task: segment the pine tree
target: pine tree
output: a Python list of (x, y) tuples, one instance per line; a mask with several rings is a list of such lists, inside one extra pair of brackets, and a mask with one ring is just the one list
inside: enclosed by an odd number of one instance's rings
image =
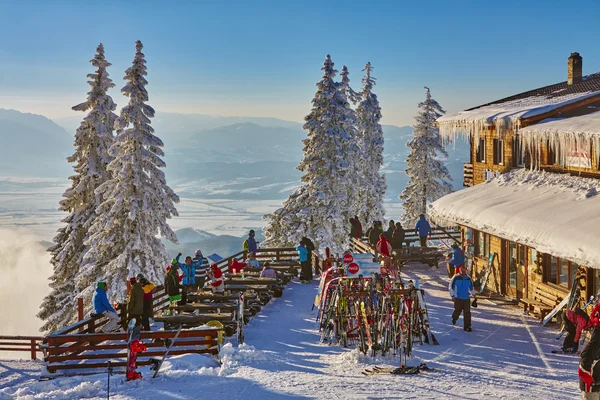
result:
[(52, 255), (51, 262), (54, 267), (54, 273), (50, 280), (51, 293), (45, 297), (38, 317), (46, 322), (40, 330), (44, 332), (54, 331), (67, 326), (75, 321), (77, 317), (76, 301), (74, 297), (75, 285), (74, 278), (80, 270), (86, 249), (85, 242), (88, 230), (93, 222), (97, 218), (96, 209), (100, 204), (100, 198), (95, 193), (96, 188), (108, 179), (107, 166), (111, 160), (108, 150), (113, 141), (113, 126), (117, 116), (114, 112), (116, 106), (107, 91), (115, 86), (106, 70), (111, 64), (105, 60), (104, 48), (101, 43), (97, 48), (97, 54), (90, 62), (96, 69), (95, 73), (88, 75), (91, 88), (86, 101), (71, 108), (76, 111), (88, 112), (76, 132), (74, 143), (75, 153), (67, 160), (74, 165), (76, 175), (69, 177), (73, 184), (65, 192), (58, 208), (70, 214), (63, 220), (67, 225), (59, 230), (54, 239), (55, 245), (48, 249)]
[(357, 147), (351, 127), (357, 122), (348, 114), (349, 104), (340, 84), (333, 82), (337, 72), (328, 54), (322, 68), (324, 78), (316, 84), (317, 91), (312, 101), (313, 107), (309, 115), (305, 117), (303, 129), (307, 130), (307, 138), (303, 140), (304, 158), (296, 168), (304, 173), (301, 179), (302, 185), (284, 202), (283, 207), (272, 214), (265, 216), (269, 221), (264, 231), (267, 239), (266, 243), (295, 243), (302, 235), (312, 239), (317, 247), (329, 247), (335, 252), (342, 252), (347, 244), (349, 231), (348, 214), (349, 207), (348, 190), (354, 184), (353, 168), (354, 156), (351, 152), (357, 152)]
[(361, 100), (357, 108), (358, 125), (360, 130), (359, 143), (362, 153), (360, 166), (363, 183), (360, 187), (358, 216), (368, 227), (375, 220), (382, 221), (385, 215), (383, 201), (387, 187), (385, 176), (379, 172), (383, 164), (384, 139), (380, 120), (382, 116), (377, 96), (372, 92), (377, 80), (370, 75), (374, 68), (368, 62), (364, 69), (365, 75), (362, 79), (362, 87)]
[(419, 103), (419, 111), (416, 117), (416, 124), (413, 131), (414, 137), (407, 144), (411, 151), (407, 159), (408, 168), (405, 173), (409, 176), (409, 183), (400, 196), (405, 214), (403, 218), (406, 224), (413, 224), (418, 220), (419, 214), (426, 214), (427, 202), (432, 202), (453, 191), (452, 185), (448, 182), (452, 180), (447, 169), (439, 158), (439, 154), (447, 159), (448, 155), (443, 146), (438, 127), (435, 126), (435, 121), (445, 112), (437, 102), (431, 96), (429, 88), (425, 87), (426, 98), (424, 102)]
[(85, 268), (77, 278), (78, 290), (85, 296), (90, 296), (94, 288), (93, 283), (100, 279), (106, 281), (110, 289), (109, 296), (120, 303), (125, 297), (127, 278), (142, 273), (151, 282), (162, 282), (167, 256), (162, 242), (157, 238), (158, 234), (177, 244), (176, 236), (167, 223), (167, 219), (178, 215), (174, 204), (179, 202), (178, 196), (167, 186), (164, 172), (160, 169), (166, 166), (160, 157), (164, 156), (162, 149), (163, 143), (154, 133), (149, 121), (155, 114), (154, 109), (144, 102), (148, 102), (146, 61), (142, 49), (142, 42), (136, 41), (136, 52), (132, 66), (126, 70), (124, 78), (127, 82), (121, 91), (129, 100), (116, 121), (117, 136), (109, 152), (115, 159), (107, 166), (112, 178), (95, 190), (104, 200), (98, 209), (101, 214), (91, 227), (89, 243), (90, 249), (85, 258)]

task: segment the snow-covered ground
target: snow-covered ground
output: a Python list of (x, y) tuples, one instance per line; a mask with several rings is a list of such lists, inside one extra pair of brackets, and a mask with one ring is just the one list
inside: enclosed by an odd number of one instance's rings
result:
[[(391, 357), (374, 359), (361, 356), (354, 350), (320, 344), (315, 319), (316, 311), (310, 309), (317, 285), (290, 284), (281, 298), (275, 299), (254, 318), (246, 329), (246, 346), (226, 345), (222, 353), (224, 365), (220, 366), (213, 360), (198, 356), (173, 357), (165, 365), (165, 372), (156, 379), (149, 378), (146, 369), (142, 380), (126, 383), (120, 375), (111, 379), (111, 399), (255, 399), (307, 398), (342, 399), (444, 399), (448, 398), (465, 399), (572, 399), (578, 397), (577, 374), (577, 355), (551, 354), (551, 350), (559, 347), (556, 329), (543, 327), (531, 317), (523, 316), (518, 308), (496, 305), (488, 300), (480, 300), (478, 309), (473, 309), (473, 333), (463, 332), (461, 318), (455, 327), (450, 323), (451, 305), (447, 293), (447, 281), (442, 272), (416, 265), (407, 269), (409, 277), (419, 279), (426, 294), (433, 329), (441, 345), (416, 347), (415, 358), (410, 364), (423, 362), (442, 371), (406, 376), (381, 375), (363, 376), (360, 372), (371, 365), (396, 365), (399, 359)], [(0, 398), (46, 399), (85, 398), (106, 399), (106, 374), (83, 377), (63, 378), (41, 382), (35, 381), (35, 370), (41, 366), (32, 362), (0, 361)]]

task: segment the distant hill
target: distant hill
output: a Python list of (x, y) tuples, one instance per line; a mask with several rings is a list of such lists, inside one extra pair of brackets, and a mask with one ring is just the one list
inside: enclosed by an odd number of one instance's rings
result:
[(7, 176), (25, 176), (48, 177), (67, 176), (72, 170), (65, 160), (73, 151), (73, 137), (62, 128), (49, 119), (40, 115), (23, 113), (13, 110), (0, 109), (0, 140), (3, 144), (0, 148), (0, 175)]
[[(188, 228), (175, 231), (179, 240), (180, 244), (176, 245), (166, 240), (162, 239), (170, 259), (174, 258), (180, 251), (184, 257), (188, 255), (193, 256), (197, 249), (201, 249), (204, 255), (207, 256), (214, 253), (218, 254), (222, 257), (226, 257), (232, 255), (241, 251), (243, 242), (247, 236), (238, 237), (230, 235), (215, 235), (198, 229)], [(264, 240), (260, 228), (256, 227), (256, 239), (259, 243)]]

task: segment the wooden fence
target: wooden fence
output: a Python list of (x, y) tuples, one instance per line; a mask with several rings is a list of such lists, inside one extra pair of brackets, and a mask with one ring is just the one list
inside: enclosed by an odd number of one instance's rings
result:
[(37, 360), (37, 353), (41, 351), (38, 345), (43, 341), (44, 337), (32, 336), (0, 336), (0, 351), (19, 352), (30, 352), (30, 356), (32, 360)]

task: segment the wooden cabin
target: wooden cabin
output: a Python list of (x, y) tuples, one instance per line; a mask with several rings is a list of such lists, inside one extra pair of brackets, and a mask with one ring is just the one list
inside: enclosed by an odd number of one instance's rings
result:
[(553, 295), (562, 298), (567, 295), (573, 284), (578, 284), (586, 298), (600, 290), (600, 247), (594, 239), (600, 237), (600, 196), (595, 195), (600, 186), (600, 73), (583, 76), (581, 55), (573, 52), (568, 60), (568, 72), (566, 81), (525, 92), (460, 112), (443, 116), (437, 121), (442, 137), (451, 142), (459, 134), (470, 140), (470, 162), (464, 166), (464, 189), (444, 197), (432, 204), (428, 213), (436, 222), (460, 226), (463, 241), (474, 255), (474, 274), (482, 270), (493, 254), (493, 270), (487, 287), (493, 291), (516, 300), (537, 300), (545, 296), (548, 303)]

